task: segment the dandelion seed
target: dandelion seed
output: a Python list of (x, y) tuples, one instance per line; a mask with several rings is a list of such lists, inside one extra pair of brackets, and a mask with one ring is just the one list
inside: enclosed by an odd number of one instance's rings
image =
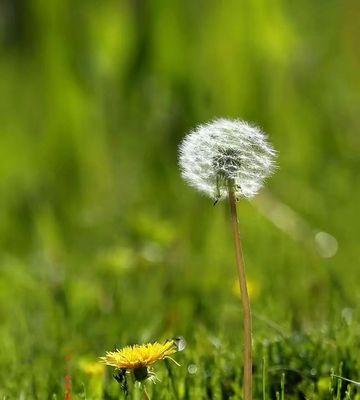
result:
[(197, 373), (198, 368), (197, 365), (193, 364), (189, 364), (188, 366), (188, 370), (189, 374), (193, 375)]

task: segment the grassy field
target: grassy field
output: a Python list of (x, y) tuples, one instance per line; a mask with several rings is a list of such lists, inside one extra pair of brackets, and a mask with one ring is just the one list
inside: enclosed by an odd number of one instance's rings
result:
[[(188, 347), (174, 357), (182, 366), (161, 362), (154, 366), (161, 383), (146, 386), (151, 399), (242, 399), (242, 318), (227, 203), (214, 204), (186, 186), (179, 175), (177, 149), (185, 133), (196, 125), (220, 116), (252, 120), (266, 131), (279, 154), (279, 168), (258, 198), (238, 204), (254, 321), (254, 399), (360, 399), (360, 385), (330, 376), (334, 374), (360, 382), (359, 161), (360, 140), (359, 105), (358, 6), (357, 1), (232, 1), (136, 1), (4, 0), (0, 5), (0, 317), (0, 399), (63, 399), (70, 375), (73, 399), (120, 399), (124, 397), (110, 370), (97, 363), (105, 351), (131, 344), (184, 336)], [(130, 384), (130, 399), (143, 399), (142, 391)]]

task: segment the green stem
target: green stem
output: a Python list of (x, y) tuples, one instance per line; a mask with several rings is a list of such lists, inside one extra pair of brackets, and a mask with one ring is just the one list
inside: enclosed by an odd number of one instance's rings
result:
[(174, 395), (176, 400), (179, 400), (179, 395), (177, 390), (175, 381), (171, 368), (170, 364), (167, 359), (166, 361), (165, 359), (165, 363), (168, 373), (171, 383)]
[(281, 382), (281, 400), (285, 400), (285, 373), (282, 373)]
[(150, 396), (149, 396), (145, 387), (144, 385), (144, 400), (150, 400)]
[(263, 359), (262, 377), (262, 386), (263, 396), (263, 400), (266, 400), (267, 397), (266, 392), (266, 375), (267, 371), (266, 356), (264, 356)]
[(236, 197), (234, 192), (233, 185), (229, 182), (228, 189), (232, 229), (235, 248), (236, 260), (241, 294), (241, 298), (243, 313), (243, 326), (244, 346), (244, 350), (243, 354), (244, 358), (244, 371), (243, 394), (244, 400), (252, 400), (252, 329), (251, 314), (250, 301), (248, 293), (243, 255), (239, 227), (236, 203)]

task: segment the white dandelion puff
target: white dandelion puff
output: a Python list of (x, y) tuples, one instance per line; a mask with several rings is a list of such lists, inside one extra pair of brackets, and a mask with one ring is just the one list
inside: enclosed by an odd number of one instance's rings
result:
[(252, 327), (250, 299), (248, 293), (236, 202), (241, 197), (249, 198), (254, 196), (262, 188), (265, 179), (274, 171), (276, 153), (268, 141), (266, 134), (258, 128), (240, 120), (217, 119), (207, 124), (198, 126), (185, 137), (179, 149), (179, 162), (183, 178), (192, 186), (211, 197), (216, 201), (228, 197), (230, 208), (231, 224), (235, 248), (236, 262), (238, 272), (243, 316), (243, 400), (252, 400)]
[(247, 198), (254, 197), (262, 187), (264, 180), (274, 172), (276, 152), (268, 141), (266, 134), (257, 127), (240, 120), (218, 119), (197, 127), (185, 137), (179, 149), (179, 160), (182, 176), (191, 186), (206, 194), (216, 201), (228, 197), (228, 185), (231, 184), (237, 198), (243, 197)]

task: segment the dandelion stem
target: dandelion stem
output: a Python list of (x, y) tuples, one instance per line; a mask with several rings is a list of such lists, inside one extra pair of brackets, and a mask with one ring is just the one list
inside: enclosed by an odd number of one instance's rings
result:
[(252, 400), (252, 339), (251, 316), (250, 302), (247, 287), (241, 240), (238, 219), (236, 204), (236, 198), (232, 182), (229, 182), (228, 188), (230, 208), (232, 229), (235, 248), (236, 259), (241, 293), (241, 299), (243, 311), (243, 325), (244, 347), (244, 377), (243, 386), (244, 400)]
[(150, 397), (148, 393), (147, 392), (146, 388), (144, 386), (144, 392), (143, 390), (144, 396), (144, 400), (150, 400)]
[(175, 381), (171, 367), (169, 362), (166, 358), (165, 361), (165, 365), (168, 372), (169, 377), (171, 382), (172, 387), (175, 399), (178, 400), (179, 400), (179, 395), (177, 390)]
[(267, 364), (267, 359), (265, 355), (264, 354), (263, 360), (262, 377), (262, 386), (263, 396), (263, 400), (266, 400), (267, 398), (266, 386), (266, 382)]

